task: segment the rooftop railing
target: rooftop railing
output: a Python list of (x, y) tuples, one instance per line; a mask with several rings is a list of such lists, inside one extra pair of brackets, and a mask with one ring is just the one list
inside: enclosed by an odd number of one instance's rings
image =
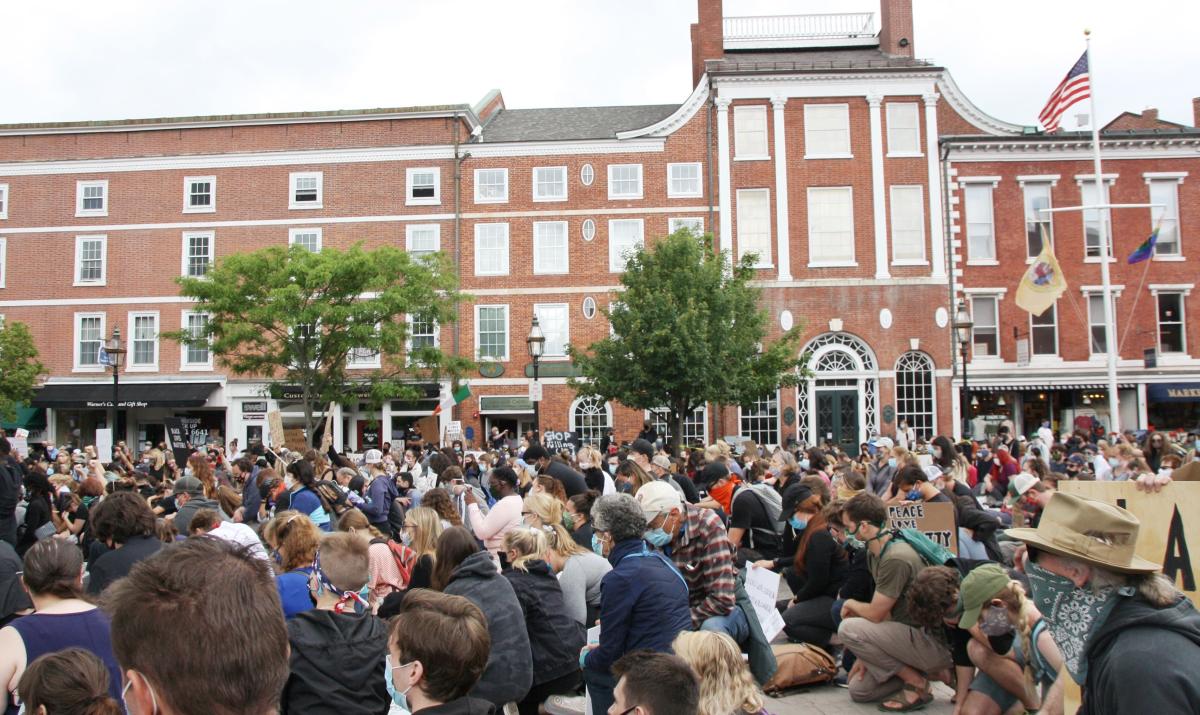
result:
[(874, 13), (830, 13), (826, 14), (729, 17), (723, 20), (724, 43), (725, 49), (764, 49), (811, 46), (827, 46), (839, 44), (877, 44), (874, 26)]

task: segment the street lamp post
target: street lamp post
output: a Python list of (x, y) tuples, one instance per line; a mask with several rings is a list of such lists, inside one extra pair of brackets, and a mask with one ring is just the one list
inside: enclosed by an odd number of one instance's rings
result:
[(112, 432), (112, 439), (114, 444), (120, 439), (117, 434), (117, 423), (119, 412), (119, 374), (122, 358), (126, 351), (121, 346), (119, 327), (114, 327), (111, 339), (105, 349), (108, 357), (108, 362), (112, 369), (113, 381), (113, 395), (110, 424), (110, 428)]
[(969, 345), (973, 326), (972, 318), (967, 308), (965, 301), (960, 300), (957, 307), (953, 326), (959, 343), (963, 380), (963, 392), (960, 401), (962, 408), (962, 436), (965, 440), (970, 438), (970, 397), (967, 366)]
[[(545, 339), (544, 333), (540, 327), (536, 313), (532, 320), (531, 329), (526, 341), (529, 355), (532, 361), (534, 384), (538, 384), (539, 372), (539, 361), (543, 354)], [(532, 400), (534, 415), (534, 428), (535, 436), (540, 440), (539, 400)]]

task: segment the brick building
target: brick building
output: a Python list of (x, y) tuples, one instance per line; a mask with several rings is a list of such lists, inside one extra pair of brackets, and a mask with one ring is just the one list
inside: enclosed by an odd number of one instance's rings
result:
[[(157, 336), (204, 321), (176, 292), (175, 276), (202, 273), (214, 258), (271, 244), (299, 243), (313, 249), (390, 243), (414, 252), (441, 250), (453, 256), (463, 290), (475, 297), (451, 326), (418, 326), (416, 338), (480, 360), (468, 400), (441, 420), (459, 419), (474, 438), (493, 425), (516, 431), (532, 424), (525, 336), (535, 312), (549, 340), (541, 368), (543, 429), (574, 429), (594, 440), (606, 426), (628, 439), (651, 414), (575, 398), (563, 346), (589, 344), (609, 331), (602, 311), (614, 297), (624, 250), (685, 226), (713, 233), (717, 248), (760, 256), (759, 280), (775, 333), (802, 324), (814, 378), (745, 406), (706, 406), (689, 419), (688, 442), (739, 434), (767, 444), (832, 439), (852, 449), (874, 432), (891, 433), (901, 416), (924, 434), (956, 430), (959, 390), (950, 322), (956, 300), (967, 294), (980, 311), (979, 287), (1015, 287), (1020, 271), (1005, 262), (1023, 207), (1006, 193), (1018, 185), (1014, 164), (996, 155), (1029, 143), (1066, 148), (1071, 138), (1030, 136), (1031, 129), (990, 117), (971, 104), (944, 67), (915, 58), (911, 1), (882, 0), (877, 32), (873, 13), (726, 19), (719, 0), (698, 0), (699, 20), (692, 27), (693, 91), (678, 105), (509, 110), (497, 90), (473, 105), (0, 127), (0, 315), (30, 324), (50, 373), (25, 421), (44, 419), (48, 439), (89, 441), (112, 399), (112, 377), (98, 361), (99, 345), (119, 326), (130, 353), (122, 371), (118, 433), (130, 440), (159, 440), (167, 416), (190, 416), (199, 428), (246, 442), (264, 436), (267, 411), (280, 408), (287, 423), (300, 423), (299, 408), (286, 391), (269, 393), (263, 380), (226, 376), (203, 349), (184, 349)], [(398, 438), (410, 422), (429, 415), (444, 385), (429, 384), (423, 401), (387, 404), (377, 412), (350, 396), (333, 417), (335, 442), (351, 450)], [(969, 176), (995, 176), (995, 265), (975, 266), (959, 245)], [(1046, 168), (1057, 154), (1046, 150), (1019, 173), (1061, 175), (1060, 190), (1074, 186), (1074, 168)], [(1121, 172), (1121, 185), (1162, 169), (1156, 154)], [(1004, 387), (1003, 362), (994, 361), (993, 388)], [(985, 375), (978, 349), (968, 375)], [(1183, 274), (1189, 262), (1155, 262)], [(1197, 151), (1175, 142), (1177, 155)]]

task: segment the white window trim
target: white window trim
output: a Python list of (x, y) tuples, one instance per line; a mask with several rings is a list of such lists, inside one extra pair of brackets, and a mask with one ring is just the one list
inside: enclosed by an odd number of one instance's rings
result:
[(201, 278), (207, 278), (207, 271), (205, 276), (189, 276), (188, 270), (189, 266), (189, 239), (194, 236), (207, 236), (209, 243), (209, 261), (210, 271), (215, 262), (215, 231), (183, 231), (182, 235), (181, 258), (181, 276)]
[(1029, 352), (1031, 364), (1045, 364), (1062, 362), (1061, 349), (1061, 330), (1060, 313), (1057, 302), (1051, 307), (1054, 311), (1054, 330), (1055, 340), (1053, 354), (1034, 354), (1033, 349), (1033, 339), (1034, 317), (1032, 313), (1027, 313), (1028, 326)]
[[(1084, 309), (1086, 313), (1089, 355), (1092, 360), (1102, 359), (1107, 355), (1107, 351), (1096, 351), (1092, 349), (1091, 330), (1093, 325), (1089, 299), (1093, 296), (1103, 298), (1103, 288), (1099, 286), (1081, 286), (1080, 291), (1085, 302)], [(1110, 298), (1112, 302), (1112, 306), (1114, 321), (1118, 318), (1117, 307), (1117, 301), (1125, 287), (1124, 285), (1110, 285)], [(1104, 325), (1104, 315), (1096, 316), (1099, 324)], [(1118, 326), (1114, 326), (1115, 333)]]
[[(289, 175), (289, 188), (288, 207), (292, 210), (319, 209), (323, 208), (323, 172), (291, 172)], [(298, 179), (316, 177), (316, 200), (313, 202), (306, 202), (296, 203), (295, 198)]]
[(417, 230), (426, 229), (433, 229), (435, 238), (434, 252), (440, 251), (440, 223), (428, 223), (426, 224), (407, 224), (405, 231), (405, 251), (411, 254), (414, 250), (413, 245), (413, 232)]
[[(812, 217), (810, 211), (806, 231), (808, 238), (807, 250), (809, 258), (808, 267), (813, 268), (844, 267), (858, 267), (856, 250), (855, 257), (849, 261), (812, 261), (812, 243), (811, 239), (812, 229)], [(853, 192), (853, 187), (847, 186), (811, 186), (806, 193), (806, 208), (811, 205), (811, 197), (813, 189), (846, 189), (850, 191), (850, 204), (853, 210), (854, 203)], [(855, 230), (852, 212), (850, 244), (855, 247)]]
[[(405, 359), (407, 364), (413, 364), (411, 359), (412, 347), (412, 328), (414, 320), (412, 314), (405, 317), (407, 328), (405, 342)], [(434, 348), (440, 348), (440, 326), (435, 319), (433, 323), (434, 328), (433, 332)], [(381, 366), (377, 364), (373, 367), (377, 368)], [(377, 363), (379, 362), (377, 354)]]
[[(1050, 204), (1048, 208), (1054, 208), (1054, 199), (1052, 191), (1057, 181), (1035, 180), (1035, 177), (1026, 176), (1017, 178), (1025, 180), (1019, 182), (1019, 186), (1022, 192), (1022, 201), (1024, 209), (1025, 193), (1029, 184), (1044, 184), (1048, 183), (1051, 190), (1050, 197)], [(1053, 213), (1047, 213), (1048, 232), (1047, 233), (1053, 251), (1055, 247), (1055, 242), (1053, 220)], [(1026, 265), (1032, 265), (1038, 256), (1027, 256), (1026, 261)], [(1028, 237), (1026, 234), (1026, 250), (1028, 253)], [(1027, 223), (1023, 220), (1023, 224)]]
[(320, 252), (323, 247), (323, 230), (319, 227), (306, 227), (302, 228), (293, 228), (289, 229), (289, 247), (297, 244), (296, 237), (301, 234), (315, 233), (317, 241), (316, 252)]
[[(441, 186), (440, 167), (408, 167), (406, 171), (405, 191), (406, 205), (441, 205), (441, 196), (440, 192)], [(434, 197), (414, 197), (412, 192), (414, 187), (413, 176), (418, 173), (433, 173)]]
[(105, 312), (76, 312), (72, 321), (74, 325), (73, 334), (73, 372), (101, 373), (106, 371), (107, 367), (103, 365), (82, 365), (80, 359), (80, 332), (82, 319), (100, 317), (100, 341), (102, 346), (105, 342), (105, 337), (107, 330), (107, 317)]
[[(475, 223), (474, 228), (474, 276), (496, 276), (509, 275), (511, 270), (511, 244), (509, 223)], [(482, 271), (480, 265), (480, 230), (481, 226), (503, 226), (504, 240), (504, 257), (502, 270), (497, 271)]]
[[(642, 164), (611, 164), (607, 166), (608, 186), (608, 198), (611, 200), (619, 200), (642, 199), (644, 192), (643, 169)], [(628, 168), (631, 167), (636, 167), (637, 173), (637, 183), (638, 185), (636, 194), (620, 194), (614, 193), (614, 180), (613, 175), (614, 169), (621, 168)]]
[[(567, 221), (534, 221), (532, 228), (533, 270), (534, 275), (560, 275), (569, 273), (570, 259), (570, 246), (569, 226)], [(537, 226), (555, 224), (561, 226), (564, 243), (563, 247), (564, 253), (564, 264), (560, 270), (547, 270), (539, 269)]]
[[(108, 180), (81, 180), (76, 182), (77, 187), (76, 208), (76, 217), (87, 217), (108, 216), (110, 195), (109, 194), (109, 184)], [(103, 208), (99, 209), (83, 209), (84, 195), (84, 188), (98, 186), (103, 187)]]
[[(1187, 350), (1188, 342), (1187, 315), (1186, 300), (1195, 284), (1151, 284), (1149, 288), (1152, 295), (1155, 299), (1155, 334), (1156, 340), (1155, 347), (1160, 355), (1176, 357), (1189, 355)], [(1158, 318), (1158, 297), (1160, 293), (1175, 294), (1180, 295), (1180, 318), (1182, 351), (1163, 351), (1159, 350), (1162, 343), (1161, 334), (1161, 323)]]
[[(568, 200), (569, 196), (569, 186), (567, 166), (539, 166), (533, 168), (531, 172), (531, 193), (533, 202), (564, 202)], [(564, 191), (562, 197), (539, 197), (537, 190), (537, 174), (539, 170), (546, 170), (548, 169), (559, 170), (562, 174)]]
[[(77, 235), (75, 243), (75, 259), (73, 281), (73, 285), (77, 287), (86, 287), (107, 286), (107, 236), (102, 234), (94, 235)], [(82, 248), (85, 241), (101, 241), (102, 250), (101, 261), (101, 275), (98, 280), (90, 281), (81, 280), (81, 270)]]
[[(733, 157), (734, 161), (757, 161), (770, 159), (770, 132), (768, 124), (766, 105), (739, 105), (733, 107), (733, 140), (735, 156)], [(763, 143), (765, 152), (761, 154), (746, 154), (738, 152), (737, 131), (737, 118), (739, 114), (745, 115), (761, 113), (763, 119), (764, 139)]]
[[(1107, 259), (1107, 263), (1117, 263), (1114, 229), (1111, 209), (1097, 209), (1101, 211), (1109, 211), (1104, 224), (1108, 232), (1109, 249), (1111, 254)], [(1086, 216), (1082, 209), (1079, 213), (1081, 233), (1084, 240), (1083, 249), (1083, 262), (1098, 264), (1102, 261), (1100, 256), (1087, 256)], [(1111, 190), (1120, 174), (1114, 173), (1105, 173), (1100, 176), (1104, 189), (1104, 195), (1098, 198), (1105, 203), (1111, 203)], [(1084, 204), (1083, 189), (1085, 183), (1092, 188), (1095, 184), (1095, 174), (1077, 174), (1074, 178), (1077, 185), (1080, 189), (1080, 204)]]
[(551, 362), (568, 360), (567, 348), (570, 346), (570, 322), (571, 306), (567, 303), (535, 303), (533, 306), (534, 315), (538, 314), (539, 309), (544, 308), (561, 308), (565, 317), (566, 336), (563, 353), (557, 354), (545, 353), (543, 357)]
[(962, 211), (967, 211), (967, 186), (975, 184), (990, 184), (989, 195), (991, 202), (990, 218), (992, 241), (992, 252), (995, 257), (987, 258), (976, 258), (972, 255), (969, 232), (971, 218), (968, 211), (965, 218), (961, 223), (961, 245), (966, 255), (966, 266), (999, 266), (996, 238), (995, 203), (995, 189), (1000, 181), (1000, 177), (994, 176), (981, 176), (979, 177), (965, 177), (957, 179), (959, 183), (963, 185), (962, 200)]
[[(703, 167), (701, 162), (678, 162), (667, 164), (667, 191), (668, 198), (698, 198), (703, 196)], [(673, 168), (680, 166), (695, 166), (697, 169), (697, 192), (672, 192), (672, 174)]]
[[(159, 311), (129, 311), (127, 318), (127, 358), (124, 362), (125, 372), (157, 372), (159, 368), (161, 333), (161, 317)], [(153, 363), (144, 365), (134, 364), (134, 358), (135, 318), (147, 316), (153, 317), (155, 330)]]
[[(490, 168), (480, 168), (474, 170), (474, 202), (477, 204), (489, 204), (508, 203), (509, 199), (509, 172), (507, 168), (501, 167), (492, 167)], [(480, 172), (494, 172), (496, 171), (503, 172), (504, 180), (504, 193), (502, 198), (485, 198), (480, 196)]]
[(805, 159), (840, 159), (853, 158), (852, 148), (849, 152), (816, 153), (810, 152), (810, 144), (808, 136), (808, 111), (810, 107), (842, 107), (846, 109), (847, 126), (846, 127), (848, 144), (852, 147), (852, 136), (848, 103), (814, 103), (805, 105), (804, 130)]
[[(216, 176), (190, 176), (184, 178), (183, 188), (184, 186), (183, 205), (182, 213), (212, 213), (216, 212), (217, 186), (217, 180)], [(191, 183), (198, 181), (205, 181), (210, 182), (211, 190), (211, 202), (209, 207), (190, 207)]]
[(702, 235), (704, 232), (704, 217), (668, 217), (668, 233), (672, 234), (681, 228), (680, 222), (687, 221), (694, 221), (699, 222), (700, 226), (698, 235)]
[(990, 362), (997, 363), (1003, 361), (1002, 352), (1002, 328), (1000, 318), (1000, 307), (1007, 290), (1003, 288), (968, 288), (963, 291), (969, 300), (971, 317), (974, 323), (975, 309), (975, 299), (980, 298), (995, 298), (996, 311), (995, 309), (996, 353), (993, 355), (979, 355), (974, 348), (974, 325), (971, 336), (971, 362)]
[(7, 219), (9, 210), (10, 200), (10, 188), (8, 183), (0, 183), (0, 220)]
[(614, 268), (615, 264), (614, 259), (619, 257), (614, 254), (613, 232), (614, 224), (619, 222), (626, 221), (636, 222), (640, 228), (640, 246), (645, 247), (645, 227), (643, 219), (610, 219), (608, 223), (608, 267), (610, 273), (620, 273), (624, 272), (625, 265), (623, 263), (619, 269)]
[[(373, 369), (379, 369), (382, 365), (382, 357), (380, 352), (376, 351), (373, 355), (372, 359), (368, 361), (356, 361), (353, 359), (354, 353), (354, 348), (347, 354), (346, 363), (346, 370)], [(379, 324), (376, 324), (375, 330), (377, 334), (380, 329)]]
[[(188, 348), (186, 344), (180, 343), (180, 371), (211, 371), (213, 368), (213, 353), (210, 340), (210, 346), (208, 352), (208, 361), (205, 363), (191, 363), (187, 362)], [(187, 330), (188, 326), (188, 316), (195, 314), (207, 314), (207, 311), (201, 311), (185, 310), (181, 312), (181, 331)], [(211, 314), (209, 314), (209, 320), (211, 320)]]
[[(474, 352), (475, 360), (482, 360), (498, 362), (508, 362), (510, 358), (511, 324), (511, 312), (509, 304), (476, 304), (474, 311)], [(505, 348), (504, 355), (500, 358), (480, 358), (480, 312), (481, 308), (503, 308), (505, 316), (505, 335), (504, 344)]]
[[(920, 150), (922, 137), (921, 126), (921, 112), (917, 102), (888, 102), (885, 106), (885, 116), (887, 124), (887, 158), (902, 158), (923, 157), (924, 153)], [(913, 107), (917, 121), (915, 129), (917, 136), (917, 151), (892, 151), (892, 128), (893, 124), (892, 115), (893, 108), (905, 107), (908, 106)]]
[[(1174, 218), (1176, 235), (1175, 239), (1178, 246), (1178, 252), (1174, 254), (1159, 255), (1156, 247), (1150, 260), (1161, 262), (1182, 262), (1187, 260), (1183, 251), (1182, 222), (1181, 218), (1180, 193), (1177, 186), (1182, 185), (1188, 173), (1189, 172), (1147, 172), (1143, 173), (1148, 195), (1151, 191), (1153, 183), (1176, 180), (1175, 193), (1175, 214)], [(1149, 230), (1153, 231), (1157, 223), (1155, 207), (1151, 207), (1151, 226)]]
[[(929, 266), (928, 241), (925, 226), (925, 202), (924, 187), (920, 184), (894, 184), (889, 187), (888, 205), (889, 209), (888, 221), (891, 232), (890, 239), (892, 256), (891, 265), (896, 266)], [(922, 259), (895, 259), (896, 244), (895, 240), (894, 191), (898, 188), (908, 190), (915, 188), (918, 195), (917, 206), (921, 215), (920, 226)]]
[[(595, 173), (593, 165), (589, 163), (585, 163), (580, 168), (580, 183), (584, 186), (590, 186), (594, 183)], [(587, 177), (590, 172), (590, 178)]]
[(738, 189), (735, 193), (738, 209), (735, 213), (734, 219), (737, 226), (736, 230), (738, 234), (738, 253), (737, 260), (741, 260), (744, 253), (742, 249), (740, 230), (740, 216), (741, 196), (745, 193), (757, 194), (762, 193), (766, 195), (766, 213), (767, 229), (766, 250), (760, 254), (754, 268), (759, 269), (766, 269), (775, 267), (772, 261), (774, 236), (771, 223), (772, 219), (772, 204), (770, 190), (765, 188), (754, 188), (750, 189)]
[(1050, 183), (1052, 188), (1056, 187), (1061, 177), (1061, 174), (1046, 174), (1042, 175), (1019, 175), (1014, 178), (1022, 188), (1026, 183)]
[(7, 272), (6, 268), (7, 258), (7, 239), (4, 237), (0, 237), (0, 289), (6, 288), (6, 278)]

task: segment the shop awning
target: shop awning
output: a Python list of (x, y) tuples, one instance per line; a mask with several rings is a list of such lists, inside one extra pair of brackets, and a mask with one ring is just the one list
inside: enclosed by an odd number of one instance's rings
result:
[[(1085, 382), (1081, 383), (1031, 384), (1014, 384), (1010, 385), (996, 384), (978, 384), (971, 382), (968, 386), (971, 392), (991, 393), (1006, 392), (1051, 391), (1072, 390), (1107, 390), (1107, 383)], [(1137, 385), (1133, 383), (1118, 383), (1118, 389), (1133, 389)]]
[(18, 405), (16, 409), (16, 418), (12, 421), (0, 421), (0, 428), (10, 431), (21, 428), (32, 430), (42, 429), (46, 426), (45, 413), (42, 408)]
[(1164, 384), (1147, 384), (1147, 400), (1154, 402), (1195, 402), (1200, 403), (1200, 383), (1168, 383)]
[[(175, 382), (160, 383), (124, 383), (119, 386), (118, 396), (120, 408), (174, 407), (200, 407), (206, 404), (211, 393), (220, 385), (216, 382), (183, 383)], [(36, 407), (79, 409), (105, 409), (113, 407), (113, 383), (94, 383), (49, 384), (42, 387), (35, 396), (32, 404)]]

